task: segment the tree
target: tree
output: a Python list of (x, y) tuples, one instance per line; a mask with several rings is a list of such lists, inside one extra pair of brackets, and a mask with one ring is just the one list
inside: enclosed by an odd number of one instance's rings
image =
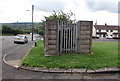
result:
[(68, 13), (67, 14), (65, 13), (61, 10), (57, 12), (55, 11), (54, 10), (53, 14), (47, 17), (45, 15), (45, 19), (57, 19), (65, 21), (71, 21), (70, 18), (72, 15), (73, 17), (73, 12), (71, 11)]
[(26, 33), (28, 34), (32, 31), (21, 28), (13, 28), (7, 25), (3, 25), (2, 28), (2, 34), (13, 35), (21, 34)]
[(43, 20), (40, 24), (39, 22), (38, 32), (41, 36), (42, 35), (44, 34), (44, 30), (45, 22)]
[(3, 25), (2, 28), (2, 34), (11, 34), (13, 32), (11, 27), (7, 25)]
[[(47, 19), (54, 20), (52, 19), (57, 20), (58, 19), (59, 20), (68, 21), (72, 21), (70, 19), (72, 15), (73, 17), (73, 12), (71, 10), (69, 13), (65, 13), (61, 10), (57, 12), (55, 11), (53, 11), (53, 14), (47, 17), (46, 16), (44, 17), (47, 21)], [(43, 20), (40, 24), (39, 22), (39, 26), (38, 29), (39, 27), (38, 33), (41, 35), (45, 34), (44, 33), (45, 21)]]
[[(60, 20), (67, 21), (71, 21), (70, 18), (72, 15), (73, 17), (73, 12), (71, 10), (69, 13), (65, 13), (61, 10), (57, 12), (55, 11), (53, 11), (53, 14), (47, 17), (45, 16), (46, 21), (47, 19), (54, 20), (52, 19), (57, 20), (57, 19)], [(39, 28), (38, 33), (41, 35), (45, 34), (44, 33), (45, 21), (41, 21), (43, 22), (39, 23)]]

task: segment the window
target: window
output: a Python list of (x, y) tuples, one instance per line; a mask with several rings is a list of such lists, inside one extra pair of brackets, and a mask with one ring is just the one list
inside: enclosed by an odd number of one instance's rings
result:
[(108, 30), (105, 31), (108, 32)]

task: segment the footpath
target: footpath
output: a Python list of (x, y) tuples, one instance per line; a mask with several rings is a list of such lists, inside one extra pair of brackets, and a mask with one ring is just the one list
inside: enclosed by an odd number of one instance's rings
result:
[(98, 73), (109, 73), (120, 72), (119, 68), (114, 67), (108, 68), (104, 68), (96, 70), (84, 69), (67, 69), (61, 68), (63, 69), (55, 68), (50, 68), (52, 69), (37, 67), (26, 67), (22, 66), (22, 62), (21, 62), (29, 52), (32, 46), (33, 47), (34, 46), (34, 42), (29, 43), (28, 45), (24, 45), (24, 46), (20, 48), (22, 49), (17, 49), (14, 53), (5, 55), (3, 58), (3, 60), (6, 64), (11, 66), (17, 69), (22, 69), (30, 71), (40, 72), (51, 73), (72, 73), (70, 74), (77, 73), (85, 73), (89, 74)]

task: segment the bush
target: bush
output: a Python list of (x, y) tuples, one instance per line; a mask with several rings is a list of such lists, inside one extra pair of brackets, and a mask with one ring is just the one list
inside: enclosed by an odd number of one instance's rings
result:
[(2, 34), (5, 35), (14, 35), (26, 33), (29, 34), (30, 32), (30, 30), (21, 29), (15, 28), (13, 28), (7, 25), (3, 25), (2, 28)]
[(42, 35), (44, 34), (44, 30), (39, 30), (39, 34)]

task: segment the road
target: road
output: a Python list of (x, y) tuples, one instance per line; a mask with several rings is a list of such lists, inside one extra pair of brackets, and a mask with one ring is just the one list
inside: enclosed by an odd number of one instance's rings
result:
[(108, 41), (115, 42), (119, 42), (119, 39), (108, 39), (104, 38), (100, 38), (98, 39), (93, 39), (93, 41)]
[[(51, 73), (47, 73), (35, 72), (23, 70), (18, 70), (6, 64), (2, 61), (2, 79), (83, 79), (81, 80), (88, 79), (118, 79), (118, 73), (112, 73), (110, 74), (111, 73), (105, 74), (67, 74)], [(29, 50), (24, 47), (26, 47), (30, 45), (31, 44), (32, 46), (32, 43), (30, 39), (31, 37), (30, 35), (26, 36), (29, 38), (29, 42), (26, 44), (15, 44), (13, 43), (14, 37), (15, 36), (4, 36), (1, 38), (0, 36), (1, 41), (0, 39), (0, 42), (2, 41), (2, 43), (0, 43), (2, 47), (2, 57), (6, 54), (10, 54), (14, 53), (18, 52), (17, 53), (21, 52), (20, 49), (24, 49)], [(39, 40), (40, 38), (36, 36), (36, 39)]]

